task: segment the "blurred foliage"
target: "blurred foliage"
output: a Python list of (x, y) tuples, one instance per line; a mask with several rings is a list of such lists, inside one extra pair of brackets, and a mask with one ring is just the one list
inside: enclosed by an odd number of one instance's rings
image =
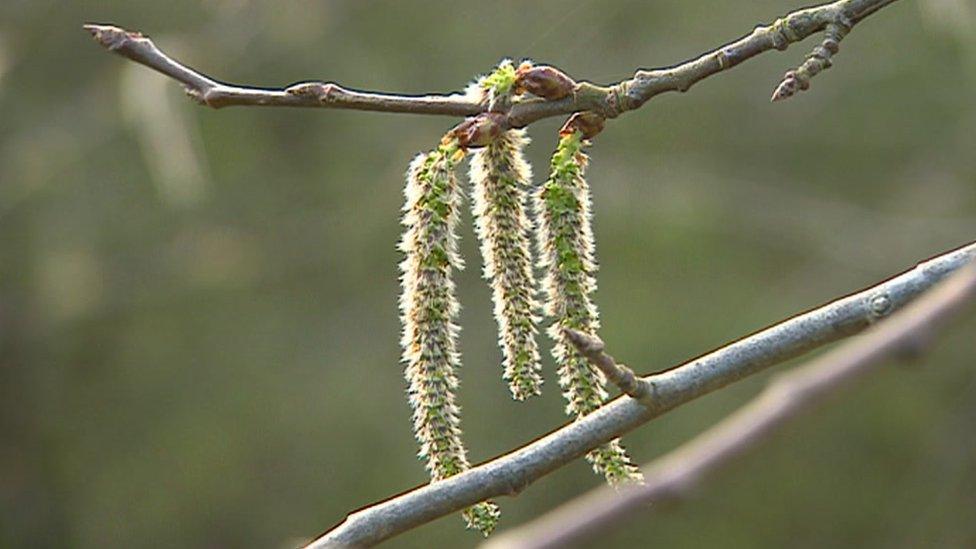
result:
[[(451, 119), (343, 112), (234, 108), (214, 112), (189, 103), (175, 83), (101, 50), (79, 26), (86, 21), (111, 22), (150, 33), (165, 50), (221, 79), (270, 86), (319, 77), (362, 88), (418, 92), (455, 90), (505, 56), (551, 62), (577, 77), (606, 82), (690, 57), (802, 5), (797, 1), (429, 2), (212, 0), (163, 2), (4, 0), (0, 13), (0, 547), (288, 547), (323, 530), (348, 511), (426, 481), (412, 438), (397, 346), (397, 241), (402, 175), (411, 156), (435, 143)], [(604, 336), (614, 355), (643, 372), (664, 368), (767, 324), (900, 271), (920, 259), (972, 240), (976, 223), (976, 28), (976, 8), (970, 0), (900, 1), (862, 24), (845, 40), (834, 68), (816, 78), (809, 92), (774, 106), (767, 99), (783, 72), (801, 61), (813, 40), (782, 54), (770, 53), (698, 85), (688, 95), (668, 94), (610, 124), (591, 152)], [(839, 396), (706, 485), (686, 504), (634, 521), (604, 545), (640, 542), (666, 547), (974, 546), (976, 377), (971, 320), (918, 365), (898, 366)], [(464, 426), (474, 462), (524, 443), (565, 422), (551, 362), (543, 398), (514, 404), (500, 379), (501, 357), (470, 223), (462, 235), (469, 268), (461, 274)], [(764, 382), (761, 375), (671, 413), (623, 439), (642, 463), (674, 447), (746, 400)], [(582, 461), (546, 478), (517, 498), (500, 500), (505, 529), (599, 483)], [(392, 547), (471, 546), (479, 540), (451, 517), (398, 538)], [(541, 177), (560, 120), (533, 126), (530, 157)]]

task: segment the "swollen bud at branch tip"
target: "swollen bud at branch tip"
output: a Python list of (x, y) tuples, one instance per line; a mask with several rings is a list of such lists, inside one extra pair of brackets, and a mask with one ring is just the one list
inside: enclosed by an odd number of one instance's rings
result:
[(518, 94), (525, 92), (550, 100), (558, 100), (570, 95), (574, 90), (576, 85), (575, 81), (557, 68), (546, 65), (533, 65), (528, 62), (522, 62), (516, 71), (515, 76), (514, 91)]
[(591, 139), (597, 135), (604, 129), (605, 123), (605, 118), (601, 115), (597, 113), (589, 111), (574, 113), (562, 127), (559, 131), (560, 136), (568, 135), (578, 131), (584, 139)]
[(492, 142), (502, 134), (505, 115), (501, 113), (488, 112), (467, 118), (447, 133), (446, 137), (456, 139), (460, 148), (465, 149), (475, 147), (482, 147)]

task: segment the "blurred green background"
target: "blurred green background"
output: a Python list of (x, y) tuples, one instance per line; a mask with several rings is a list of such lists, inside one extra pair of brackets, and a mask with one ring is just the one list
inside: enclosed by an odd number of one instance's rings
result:
[[(397, 272), (402, 173), (414, 154), (433, 145), (453, 119), (319, 110), (203, 109), (186, 100), (177, 84), (99, 48), (79, 26), (85, 21), (110, 22), (146, 32), (166, 51), (221, 80), (280, 86), (304, 79), (334, 80), (354, 87), (419, 93), (456, 90), (507, 55), (555, 64), (575, 77), (604, 83), (690, 58), (799, 6), (802, 2), (654, 1), (416, 2), (215, 0), (162, 2), (3, 0), (0, 17), (0, 547), (290, 547), (330, 526), (349, 511), (426, 481), (413, 441), (398, 356)], [(834, 69), (816, 78), (810, 91), (782, 104), (767, 100), (783, 72), (799, 63), (815, 42), (762, 56), (681, 94), (669, 94), (611, 123), (591, 152), (603, 335), (615, 356), (644, 372), (666, 368), (753, 330), (901, 271), (919, 260), (970, 241), (976, 233), (976, 5), (970, 0), (899, 2), (861, 24), (844, 42)], [(954, 330), (920, 364), (897, 364), (838, 396), (702, 487), (686, 503), (630, 524), (605, 540), (605, 546), (716, 547), (864, 547), (971, 546), (976, 544), (976, 374), (972, 320)], [(468, 216), (462, 234), (469, 267), (458, 276), (465, 363), (461, 401), (471, 458), (480, 462), (565, 423), (550, 359), (544, 397), (514, 404), (503, 387), (489, 298)], [(624, 438), (635, 459), (643, 463), (688, 439), (748, 399), (765, 381), (760, 375), (669, 414)], [(600, 483), (581, 461), (547, 477), (502, 505), (502, 529), (512, 527)], [(397, 547), (473, 546), (479, 538), (451, 516), (390, 542)], [(559, 119), (534, 125), (530, 156), (541, 181)]]

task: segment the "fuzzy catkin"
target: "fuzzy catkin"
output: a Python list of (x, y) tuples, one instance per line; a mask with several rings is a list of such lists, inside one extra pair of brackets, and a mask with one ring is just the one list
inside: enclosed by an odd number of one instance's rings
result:
[[(456, 227), (462, 200), (454, 170), (460, 152), (455, 142), (446, 141), (433, 151), (418, 155), (408, 168), (403, 222), (405, 229), (399, 248), (403, 252), (400, 307), (403, 330), (401, 342), (415, 435), (420, 445), (419, 457), (423, 459), (433, 481), (442, 480), (467, 470), (469, 465), (461, 438), (460, 412), (455, 395), (459, 385), (456, 371), (460, 366), (460, 355), (457, 349), (458, 326), (454, 323), (459, 310), (451, 271), (464, 267), (457, 250)], [(491, 502), (482, 502), (465, 510), (463, 514), (468, 526), (488, 535), (496, 524), (499, 514), (497, 506)]]
[(473, 211), (484, 264), (483, 277), (491, 283), (495, 317), (499, 331), (499, 344), (503, 352), (504, 362), (503, 379), (507, 381), (512, 397), (518, 401), (541, 393), (542, 375), (537, 341), (538, 304), (534, 296), (535, 284), (530, 247), (531, 224), (525, 212), (531, 178), (531, 168), (521, 153), (529, 142), (524, 130), (509, 130), (474, 154), (471, 160), (470, 177), (473, 187)]
[[(597, 269), (591, 223), (589, 186), (583, 176), (588, 159), (582, 149), (586, 143), (578, 132), (572, 132), (561, 136), (551, 162), (549, 178), (534, 195), (540, 268), (544, 271), (545, 314), (553, 320), (547, 332), (554, 342), (552, 354), (559, 366), (559, 383), (567, 400), (566, 414), (579, 418), (597, 409), (606, 401), (605, 376), (577, 351), (563, 331), (568, 327), (594, 336), (599, 328), (598, 311), (591, 297), (596, 288), (595, 273)], [(611, 484), (642, 481), (642, 475), (634, 465), (617, 439), (590, 452), (587, 457), (596, 472), (604, 475)]]

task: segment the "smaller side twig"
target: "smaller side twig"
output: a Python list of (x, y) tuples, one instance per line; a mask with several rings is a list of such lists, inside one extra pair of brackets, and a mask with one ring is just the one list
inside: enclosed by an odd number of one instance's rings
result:
[(976, 299), (976, 266), (970, 265), (940, 284), (918, 300), (878, 325), (862, 338), (851, 341), (807, 364), (779, 377), (752, 401), (707, 431), (670, 453), (644, 466), (645, 484), (622, 488), (618, 491), (600, 488), (566, 504), (530, 523), (505, 533), (484, 545), (493, 549), (527, 549), (560, 548), (574, 545), (629, 518), (640, 509), (648, 513), (647, 505), (677, 499), (704, 477), (761, 442), (791, 419), (822, 401), (824, 397), (870, 371), (885, 360), (916, 352), (936, 328), (956, 316)]
[(616, 362), (614, 358), (605, 352), (605, 344), (599, 337), (588, 335), (580, 331), (568, 328), (564, 330), (568, 339), (589, 362), (603, 372), (609, 381), (615, 385), (624, 393), (634, 399), (643, 403), (649, 403), (652, 393), (651, 383), (637, 376), (633, 370), (626, 366)]
[(786, 72), (783, 79), (773, 92), (771, 99), (774, 102), (783, 100), (793, 96), (799, 91), (807, 90), (813, 77), (832, 66), (832, 56), (839, 51), (839, 43), (851, 30), (853, 24), (844, 14), (839, 14), (835, 21), (827, 24), (824, 39), (812, 51), (797, 69)]

